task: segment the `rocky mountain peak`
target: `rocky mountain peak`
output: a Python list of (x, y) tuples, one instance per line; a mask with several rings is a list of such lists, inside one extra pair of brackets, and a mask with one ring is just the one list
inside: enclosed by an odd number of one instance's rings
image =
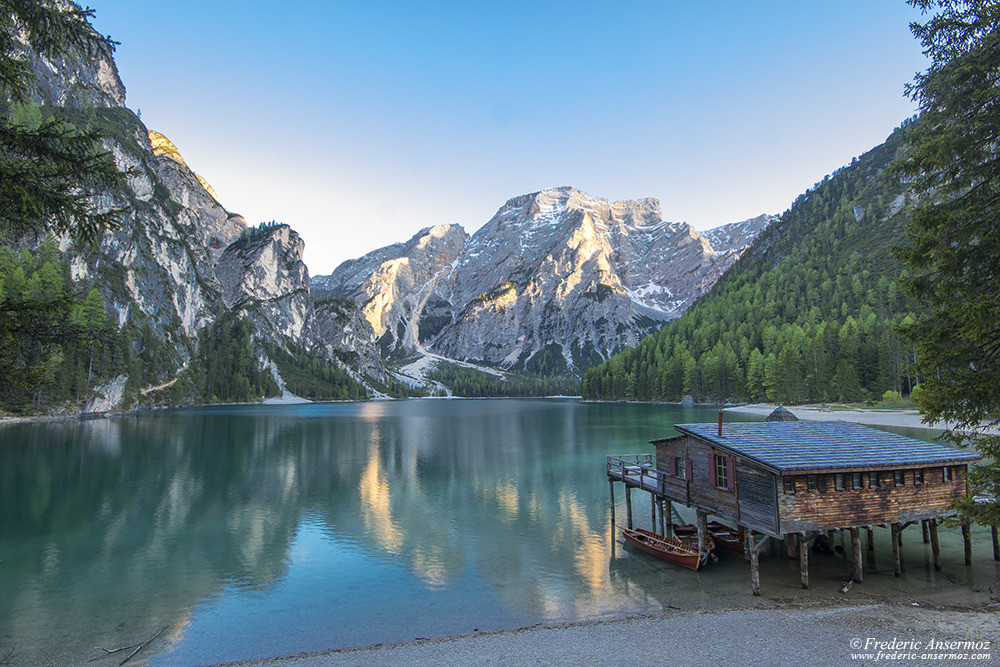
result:
[(176, 146), (164, 135), (154, 130), (149, 130), (147, 134), (155, 156), (167, 156), (185, 167), (188, 167)]
[(331, 276), (314, 278), (313, 286), (356, 300), (385, 348), (535, 372), (580, 372), (623, 346), (636, 344), (641, 336), (681, 313), (713, 284), (738, 255), (732, 251), (717, 253), (710, 242), (686, 223), (663, 222), (658, 199), (652, 198), (612, 202), (565, 185), (511, 198), (470, 238), (457, 225), (424, 229), (407, 242), (381, 248), (361, 258), (343, 263)]

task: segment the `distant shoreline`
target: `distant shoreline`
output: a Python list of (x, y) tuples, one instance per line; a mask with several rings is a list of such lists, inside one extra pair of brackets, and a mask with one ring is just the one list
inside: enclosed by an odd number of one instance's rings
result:
[[(867, 409), (851, 407), (838, 404), (807, 404), (799, 406), (784, 406), (800, 420), (821, 421), (843, 421), (872, 426), (888, 426), (929, 429), (942, 431), (955, 425), (944, 422), (928, 424), (923, 421), (923, 416), (915, 409)], [(726, 412), (762, 416), (768, 416), (779, 405), (759, 403), (724, 408)], [(988, 433), (1000, 435), (1000, 428), (995, 427), (987, 429)]]
[[(801, 420), (820, 421), (843, 421), (872, 426), (890, 426), (908, 428), (920, 428), (942, 431), (953, 425), (941, 422), (931, 425), (924, 423), (922, 415), (916, 409), (869, 409), (831, 403), (783, 406)], [(450, 400), (473, 399), (509, 400), (582, 399), (578, 396), (513, 397), (453, 397), (425, 397), (401, 399), (363, 399), (355, 401), (333, 400), (290, 402), (255, 402), (203, 403), (187, 405), (165, 406), (99, 413), (87, 413), (17, 416), (0, 416), (0, 426), (10, 424), (80, 421), (135, 415), (141, 413), (165, 410), (243, 405), (284, 406), (295, 404), (361, 402), (392, 400)], [(777, 404), (758, 403), (730, 406), (717, 405), (726, 412), (765, 417), (778, 408)], [(991, 434), (1000, 435), (1000, 426), (985, 430)], [(697, 404), (693, 407), (713, 407), (713, 404)], [(630, 403), (627, 401), (613, 401), (610, 403)], [(667, 405), (681, 405), (678, 403), (660, 403)], [(637, 403), (652, 404), (658, 403), (641, 401)]]

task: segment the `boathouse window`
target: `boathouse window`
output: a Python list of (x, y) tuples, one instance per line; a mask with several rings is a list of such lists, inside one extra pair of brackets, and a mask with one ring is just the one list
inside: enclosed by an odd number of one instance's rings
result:
[(809, 491), (817, 491), (817, 480), (816, 475), (807, 475), (807, 487)]
[(950, 467), (943, 467), (943, 481), (948, 482), (952, 481), (952, 473)]
[(726, 489), (730, 491), (734, 490), (733, 467), (733, 459), (730, 457), (714, 454), (715, 476), (715, 483), (716, 487)]
[(844, 475), (841, 473), (837, 473), (835, 476), (835, 486), (836, 490), (841, 491), (845, 490), (844, 481)]
[(784, 491), (785, 494), (794, 494), (795, 492), (794, 478), (790, 477), (783, 477)]
[(878, 473), (876, 472), (869, 472), (869, 488), (879, 488)]
[(923, 485), (924, 481), (923, 476), (923, 470), (919, 469), (914, 469), (914, 485)]
[(903, 471), (897, 469), (894, 473), (894, 480), (895, 486), (904, 486), (904, 480)]
[(673, 475), (679, 477), (686, 478), (686, 465), (684, 457), (675, 457), (674, 464)]
[(852, 475), (852, 487), (854, 490), (863, 489), (862, 476), (860, 472), (853, 472)]

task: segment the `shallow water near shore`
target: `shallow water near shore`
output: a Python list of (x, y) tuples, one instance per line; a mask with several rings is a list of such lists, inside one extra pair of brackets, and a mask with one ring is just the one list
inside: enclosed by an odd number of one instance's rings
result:
[[(762, 598), (750, 597), (748, 566), (728, 553), (695, 574), (624, 547), (612, 530), (605, 455), (652, 452), (649, 440), (673, 434), (673, 423), (715, 421), (715, 409), (657, 405), (599, 404), (560, 400), (447, 400), (198, 408), (91, 421), (8, 425), (0, 428), (0, 659), (13, 648), (12, 664), (78, 664), (103, 654), (94, 647), (116, 648), (143, 642), (165, 629), (143, 654), (153, 664), (198, 664), (533, 625), (692, 609), (887, 600), (949, 606), (972, 606), (990, 602), (990, 588), (1000, 577), (987, 530), (974, 529), (974, 566), (965, 567), (959, 530), (941, 529), (943, 571), (934, 572), (918, 526), (904, 532), (904, 577), (893, 577), (887, 530), (876, 530), (875, 553), (866, 553), (866, 582), (839, 593), (852, 568), (843, 555), (812, 558), (810, 590), (799, 587), (798, 564), (774, 553), (761, 561)], [(650, 527), (650, 504), (647, 494), (632, 495), (637, 526)], [(618, 519), (625, 518), (621, 486), (616, 494)]]

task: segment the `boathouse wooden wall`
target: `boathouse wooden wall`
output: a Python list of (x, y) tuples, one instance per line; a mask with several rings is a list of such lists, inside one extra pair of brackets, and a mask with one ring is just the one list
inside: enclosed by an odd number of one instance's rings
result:
[(777, 488), (777, 476), (771, 471), (749, 461), (737, 459), (736, 469), (737, 475), (737, 489), (739, 505), (739, 523), (758, 532), (775, 535), (779, 534), (779, 522)]
[[(949, 506), (954, 496), (966, 494), (965, 466), (951, 466), (952, 480), (944, 482), (943, 467), (919, 468), (923, 473), (923, 484), (915, 484), (915, 468), (878, 469), (878, 487), (870, 487), (868, 473), (873, 470), (843, 469), (844, 490), (837, 490), (835, 472), (815, 474), (816, 491), (808, 490), (808, 476), (804, 474), (784, 476), (794, 484), (794, 493), (785, 493), (782, 479), (778, 502), (781, 532), (786, 533), (915, 521), (950, 514)], [(855, 470), (862, 473), (862, 489), (852, 489), (852, 474)], [(903, 474), (903, 486), (895, 486), (895, 470), (901, 470)]]
[[(720, 518), (733, 521), (762, 533), (777, 534), (779, 526), (777, 504), (777, 478), (774, 473), (753, 462), (740, 458), (725, 450), (718, 449), (706, 442), (689, 436), (680, 436), (654, 442), (657, 454), (657, 468), (667, 474), (666, 495), (672, 499), (706, 511)], [(729, 470), (732, 482), (727, 488), (716, 486), (715, 467), (715, 455), (726, 457), (730, 461)], [(676, 471), (676, 461), (678, 457), (685, 459), (685, 471)]]

